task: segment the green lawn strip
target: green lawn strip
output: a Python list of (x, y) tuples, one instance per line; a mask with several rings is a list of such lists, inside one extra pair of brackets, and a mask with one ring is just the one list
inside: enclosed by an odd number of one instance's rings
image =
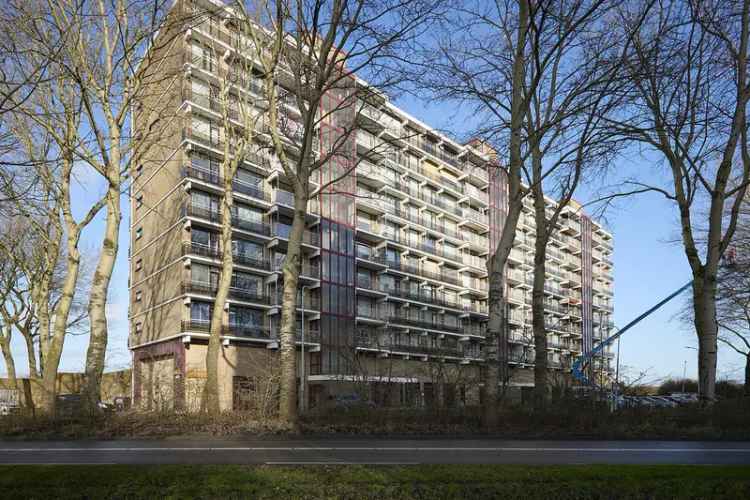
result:
[(551, 499), (598, 498), (750, 498), (750, 467), (727, 466), (553, 466), (451, 465), (390, 466), (150, 466), (81, 466), (0, 466), (0, 495), (3, 499), (18, 498), (264, 498), (388, 499), (495, 498)]

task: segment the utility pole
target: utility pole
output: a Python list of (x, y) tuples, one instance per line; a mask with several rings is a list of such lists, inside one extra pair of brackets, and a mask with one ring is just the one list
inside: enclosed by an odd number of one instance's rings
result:
[(683, 375), (682, 381), (682, 385), (681, 392), (684, 393), (685, 391), (686, 370), (687, 361), (688, 360), (684, 360)]
[[(685, 392), (686, 374), (686, 370), (687, 360), (684, 360), (683, 376), (682, 383), (682, 390), (683, 394)], [(690, 349), (698, 351), (696, 347), (688, 346), (684, 346), (685, 349)]]

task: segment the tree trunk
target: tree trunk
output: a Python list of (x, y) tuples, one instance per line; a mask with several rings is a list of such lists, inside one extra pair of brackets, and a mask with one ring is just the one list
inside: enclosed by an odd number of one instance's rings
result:
[[(50, 331), (49, 327), (51, 318), (47, 307), (41, 308), (38, 319), (40, 326), (40, 353), (41, 383), (42, 391), (40, 405), (41, 411), (48, 415), (54, 416), (56, 409), (56, 394), (58, 370), (68, 324), (69, 313), (72, 306), (78, 280), (80, 265), (80, 254), (77, 246), (79, 235), (69, 232), (67, 236), (67, 269), (61, 288), (60, 298), (54, 311), (54, 320)], [(49, 295), (48, 291), (42, 291), (44, 300), (48, 299)]]
[[(534, 272), (532, 298), (532, 324), (534, 340), (535, 356), (534, 379), (534, 403), (537, 409), (541, 409), (545, 406), (549, 391), (548, 382), (547, 333), (545, 325), (544, 304), (544, 290), (546, 267), (546, 236), (540, 235), (539, 225), (545, 225), (540, 221), (537, 212), (537, 237), (535, 245)], [(542, 214), (544, 210), (543, 206), (544, 202), (542, 197)]]
[[(11, 351), (10, 340), (10, 336), (5, 334), (0, 341), (0, 352), (1, 350), (5, 362), (9, 388), (12, 389), (18, 389), (17, 378), (15, 364)], [(10, 326), (7, 327), (9, 331)]]
[(90, 323), (90, 335), (85, 366), (85, 377), (84, 398), (91, 412), (96, 410), (101, 397), (101, 380), (104, 368), (106, 351), (108, 339), (108, 330), (106, 314), (107, 295), (118, 251), (119, 239), (119, 231), (121, 220), (120, 195), (120, 184), (118, 179), (110, 183), (107, 198), (107, 208), (104, 238), (101, 251), (91, 287), (88, 310)]
[[(534, 403), (536, 408), (540, 410), (545, 406), (549, 393), (548, 381), (547, 334), (545, 325), (544, 304), (544, 291), (546, 268), (546, 251), (548, 240), (548, 232), (546, 218), (546, 206), (543, 187), (542, 168), (542, 154), (537, 141), (533, 141), (532, 148), (532, 175), (534, 200), (535, 238), (534, 272), (532, 296), (532, 323), (535, 351), (534, 384)], [(530, 114), (529, 120), (533, 119)]]
[(716, 316), (716, 280), (712, 281), (704, 275), (694, 279), (693, 286), (694, 322), (699, 345), (698, 353), (699, 395), (702, 402), (709, 403), (715, 399), (718, 327)]
[(298, 421), (297, 396), (296, 317), (297, 288), (302, 258), (302, 252), (301, 245), (305, 227), (305, 218), (307, 207), (307, 198), (303, 195), (295, 193), (295, 208), (288, 248), (283, 267), (283, 287), (281, 321), (279, 335), (280, 339), (280, 365), (281, 369), (279, 395), (280, 400), (279, 415), (280, 421), (296, 428)]
[(204, 408), (209, 414), (216, 415), (221, 412), (220, 399), (220, 386), (218, 369), (220, 353), (222, 349), (221, 342), (222, 331), (224, 324), (225, 310), (233, 273), (232, 232), (232, 215), (231, 210), (233, 202), (232, 187), (232, 177), (231, 172), (229, 176), (225, 175), (224, 182), (225, 193), (223, 198), (221, 219), (222, 223), (222, 228), (220, 246), (220, 253), (222, 264), (210, 324), (210, 333), (206, 358), (206, 383), (204, 389)]
[(512, 96), (511, 101), (511, 125), (509, 147), (508, 182), (508, 211), (497, 246), (488, 261), (489, 289), (489, 317), (486, 342), (488, 347), (486, 356), (487, 364), (484, 374), (484, 388), (485, 398), (482, 416), (483, 426), (488, 429), (496, 427), (497, 421), (498, 388), (501, 382), (505, 384), (509, 381), (508, 370), (508, 356), (507, 319), (505, 315), (505, 267), (514, 239), (522, 202), (520, 181), (523, 114), (523, 90), (525, 75), (525, 49), (529, 18), (528, 0), (519, 0), (519, 19), (517, 44), (514, 55)]
[(745, 397), (750, 397), (750, 352), (746, 356), (744, 386), (744, 393)]

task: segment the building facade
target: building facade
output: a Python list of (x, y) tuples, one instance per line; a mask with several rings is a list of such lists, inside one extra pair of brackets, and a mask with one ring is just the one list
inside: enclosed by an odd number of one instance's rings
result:
[[(313, 406), (353, 394), (385, 404), (404, 405), (478, 403), (487, 319), (487, 259), (507, 208), (507, 186), (491, 152), (479, 143), (459, 144), (412, 117), (384, 99), (377, 104), (363, 104), (357, 117), (358, 129), (348, 137), (357, 154), (355, 171), (311, 200), (303, 244), (304, 256), (299, 286), (297, 334), (300, 353), (304, 344), (306, 405)], [(135, 134), (149, 134), (149, 101), (159, 102), (165, 134), (138, 158), (131, 189), (129, 346), (133, 356), (134, 401), (143, 408), (193, 406), (199, 400), (205, 375), (205, 357), (212, 305), (219, 274), (218, 236), (223, 179), (219, 175), (225, 137), (214, 91), (219, 67), (230, 59), (221, 55), (233, 50), (231, 25), (210, 16), (164, 45), (165, 56), (157, 73), (170, 73), (133, 113)], [(220, 370), (222, 408), (243, 409), (257, 402), (256, 393), (275, 384), (283, 277), (281, 271), (291, 226), (293, 199), (278, 160), (260, 150), (246, 159), (233, 182), (233, 239), (234, 273), (225, 315)], [(592, 348), (612, 326), (612, 236), (572, 203), (566, 207), (548, 248), (545, 313), (549, 321), (549, 367), (561, 383), (569, 383), (570, 366), (577, 355)], [(534, 222), (532, 200), (526, 200), (507, 270), (510, 383), (513, 388), (533, 385), (533, 336), (530, 331)], [(325, 149), (338, 128), (335, 118), (321, 125), (316, 147)], [(322, 185), (352, 165), (330, 164), (318, 171), (316, 183)], [(592, 368), (606, 374), (611, 353), (605, 353)], [(246, 84), (252, 74), (239, 75)]]

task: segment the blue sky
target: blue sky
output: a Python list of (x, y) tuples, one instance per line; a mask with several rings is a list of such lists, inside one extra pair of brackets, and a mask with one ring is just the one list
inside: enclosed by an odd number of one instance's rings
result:
[[(608, 213), (606, 222), (615, 236), (615, 323), (622, 326), (690, 279), (689, 269), (680, 245), (675, 243), (677, 228), (674, 208), (659, 195), (644, 195), (624, 200)], [(676, 300), (653, 315), (622, 337), (621, 346), (621, 372), (632, 375), (647, 372), (646, 381), (669, 376), (681, 376), (686, 360), (688, 376), (695, 377), (698, 371), (695, 352), (684, 347), (696, 345), (695, 336), (686, 325), (680, 323), (674, 316), (684, 304), (683, 300)], [(111, 286), (108, 316), (111, 331), (107, 357), (107, 369), (127, 368), (131, 360), (127, 347), (127, 274), (129, 207), (127, 198), (123, 197), (123, 221), (120, 233), (120, 250)], [(428, 105), (426, 100), (411, 98), (398, 99), (397, 104), (419, 119), (437, 128), (452, 131), (459, 138), (470, 133), (471, 119), (459, 112), (461, 107), (445, 103)], [(643, 157), (638, 153), (611, 166), (615, 178), (639, 176), (651, 180), (660, 174), (657, 157)], [(61, 371), (83, 371), (88, 336), (82, 335), (66, 339), (61, 365)], [(720, 378), (741, 379), (744, 360), (726, 348), (720, 347), (718, 372)], [(94, 174), (80, 171), (78, 191), (79, 209), (102, 192), (103, 187)], [(83, 248), (96, 249), (103, 229), (103, 219), (101, 215), (84, 231)], [(24, 349), (17, 338), (13, 349), (19, 374), (27, 373)], [(583, 202), (590, 201), (599, 185), (587, 185), (576, 198)]]

